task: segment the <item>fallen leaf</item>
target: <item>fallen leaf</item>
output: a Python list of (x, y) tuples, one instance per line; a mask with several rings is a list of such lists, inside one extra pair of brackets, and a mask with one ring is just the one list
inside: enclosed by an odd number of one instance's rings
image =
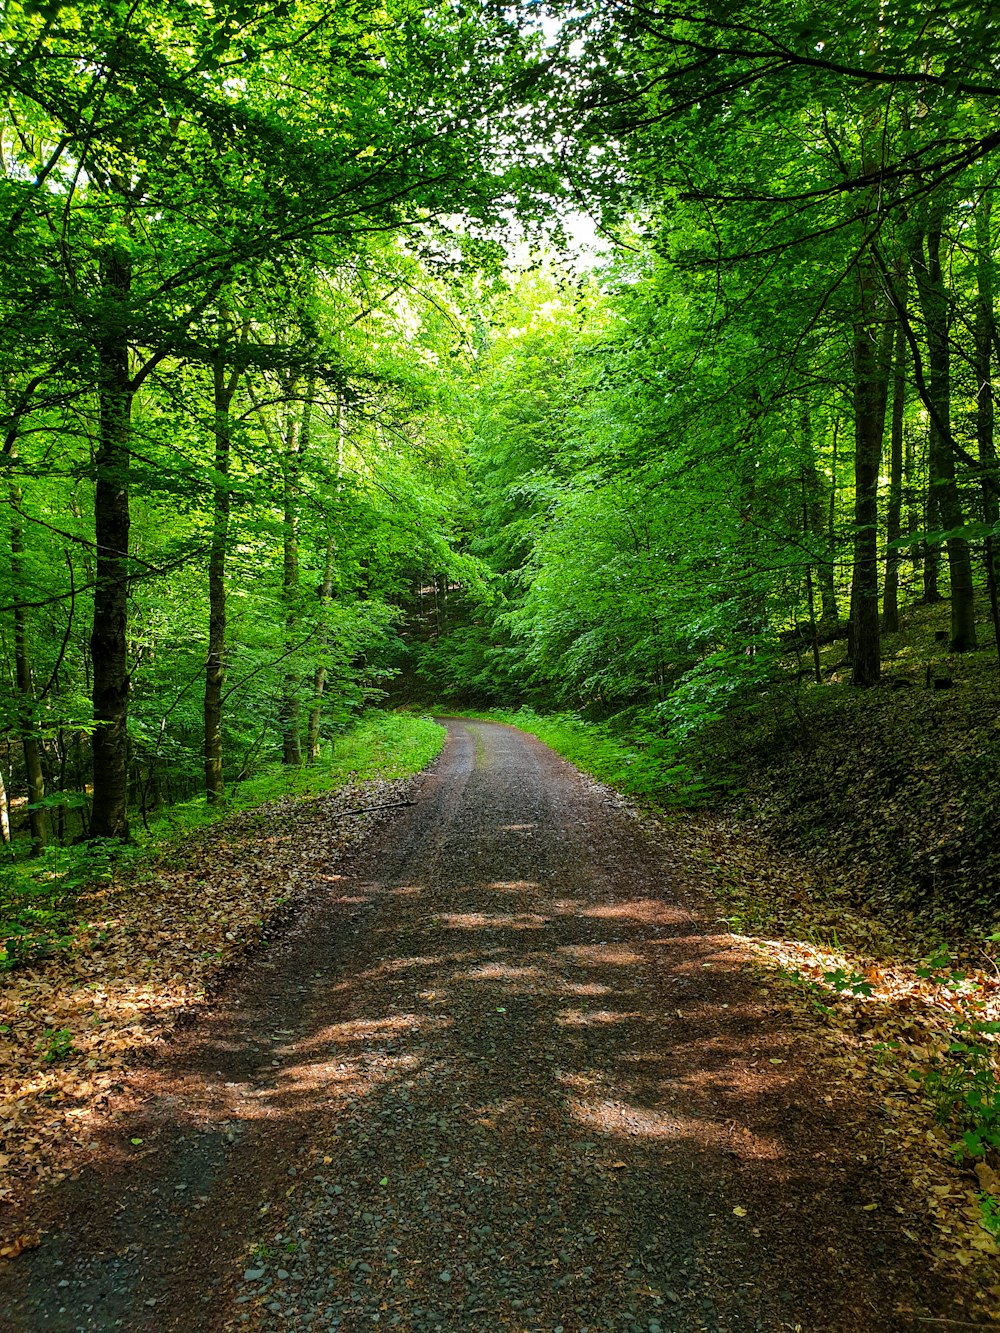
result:
[(38, 1247), (41, 1243), (41, 1237), (39, 1233), (26, 1233), (17, 1237), (12, 1241), (0, 1246), (0, 1258), (9, 1259), (14, 1259), (24, 1252)]

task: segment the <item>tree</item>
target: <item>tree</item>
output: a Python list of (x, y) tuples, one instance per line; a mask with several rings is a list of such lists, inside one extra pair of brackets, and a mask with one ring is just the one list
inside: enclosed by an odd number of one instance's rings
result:
[[(134, 572), (130, 544), (135, 402), (157, 369), (186, 354), (201, 321), (224, 319), (223, 294), (253, 279), (262, 264), (309, 262), (309, 242), (318, 236), (343, 259), (370, 235), (428, 231), (436, 218), (459, 212), (486, 215), (505, 197), (506, 181), (484, 158), (485, 116), (503, 112), (495, 91), (499, 75), (524, 71), (525, 45), (511, 22), (441, 9), (344, 8), (311, 0), (277, 6), (236, 5), (222, 17), (184, 5), (151, 0), (131, 6), (87, 4), (47, 11), (13, 8), (7, 13), (0, 70), (11, 93), (8, 118), (16, 167), (5, 177), (2, 207), (10, 275), (32, 274), (8, 304), (10, 327), (26, 308), (56, 311), (64, 338), (37, 374), (28, 401), (74, 364), (83, 394), (94, 396), (94, 618), (90, 644), (95, 730), (92, 835), (127, 837), (128, 725), (127, 605)], [(289, 78), (309, 93), (290, 102), (285, 91)], [(207, 756), (211, 788), (219, 787), (215, 758)], [(209, 726), (213, 726), (215, 682), (209, 686)], [(214, 578), (218, 602), (218, 543)]]

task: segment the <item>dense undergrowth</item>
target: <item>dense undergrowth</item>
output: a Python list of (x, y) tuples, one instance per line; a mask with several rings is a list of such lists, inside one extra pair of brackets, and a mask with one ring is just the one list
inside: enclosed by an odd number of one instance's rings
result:
[(180, 846), (195, 831), (278, 800), (303, 800), (356, 783), (402, 779), (422, 769), (441, 748), (444, 732), (429, 719), (415, 715), (372, 712), (326, 747), (317, 764), (303, 768), (271, 765), (235, 788), (226, 802), (212, 807), (201, 798), (164, 808), (128, 845), (104, 841), (51, 847), (37, 860), (11, 860), (0, 868), (0, 972), (71, 946), (82, 913), (95, 892), (105, 893), (138, 873), (175, 845)]

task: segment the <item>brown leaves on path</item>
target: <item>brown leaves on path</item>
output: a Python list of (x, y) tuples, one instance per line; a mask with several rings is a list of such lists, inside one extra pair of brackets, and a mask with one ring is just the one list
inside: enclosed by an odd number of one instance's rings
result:
[[(117, 886), (98, 888), (81, 900), (82, 920), (67, 951), (4, 975), (0, 995), (0, 1203), (9, 1205), (46, 1180), (60, 1179), (96, 1145), (93, 1116), (106, 1112), (127, 1078), (128, 1068), (164, 1041), (179, 1018), (192, 1013), (229, 969), (267, 947), (268, 936), (312, 897), (337, 885), (336, 867), (346, 850), (368, 835), (379, 815), (350, 816), (349, 811), (411, 798), (414, 780), (357, 784), (310, 800), (285, 799), (228, 818), (164, 848)], [(24, 1235), (9, 1237), (0, 1249), (0, 1258), (12, 1259), (38, 1240)]]

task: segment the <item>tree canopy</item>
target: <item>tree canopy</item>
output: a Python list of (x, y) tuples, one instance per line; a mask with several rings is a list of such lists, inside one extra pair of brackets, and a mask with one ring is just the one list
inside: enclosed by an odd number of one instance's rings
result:
[[(213, 803), (259, 765), (315, 763), (354, 710), (385, 696), (547, 703), (630, 720), (651, 743), (675, 743), (787, 677), (790, 650), (802, 680), (826, 686), (819, 648), (841, 638), (855, 687), (874, 688), (904, 604), (950, 598), (950, 651), (968, 653), (997, 628), (994, 267), (997, 85), (992, 11), (970, 3), (822, 9), (805, 2), (658, 9), (638, 4), (467, 7), (457, 3), (20, 3), (10, 0), (1, 14), (0, 382), (7, 558), (0, 562), (6, 793), (27, 848), (80, 837), (122, 838), (154, 808), (204, 791)], [(579, 216), (593, 219), (602, 247), (583, 261), (569, 245)]]

